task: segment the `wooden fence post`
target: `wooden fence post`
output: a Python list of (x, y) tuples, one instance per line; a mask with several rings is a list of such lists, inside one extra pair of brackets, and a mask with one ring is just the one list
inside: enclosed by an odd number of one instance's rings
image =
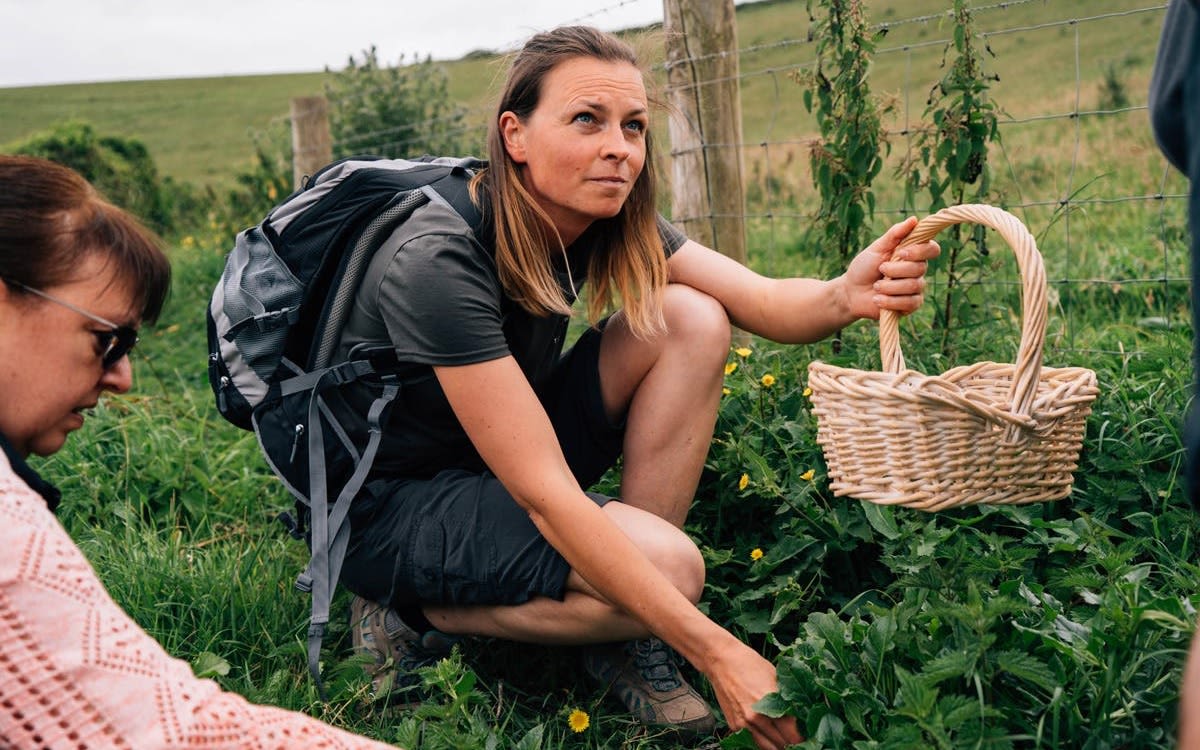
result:
[(294, 97), (290, 103), (290, 112), (292, 140), (293, 182), (294, 188), (299, 188), (304, 178), (313, 174), (332, 160), (332, 142), (329, 123), (327, 102), (324, 96)]
[(745, 264), (746, 260), (741, 116), (735, 8), (733, 0), (663, 0), (668, 95), (673, 111), (668, 124), (672, 147), (672, 214), (687, 236)]

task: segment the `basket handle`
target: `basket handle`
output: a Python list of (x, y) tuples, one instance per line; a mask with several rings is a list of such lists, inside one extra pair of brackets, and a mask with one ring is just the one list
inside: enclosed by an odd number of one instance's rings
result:
[[(1032, 235), (1022, 222), (1007, 211), (985, 204), (963, 204), (945, 208), (920, 220), (914, 229), (896, 249), (931, 240), (942, 229), (958, 223), (976, 223), (995, 229), (1015, 253), (1022, 280), (1023, 321), (1022, 331), (1009, 398), (1012, 414), (1029, 417), (1039, 382), (1047, 317), (1046, 277), (1042, 258)], [(899, 316), (894, 310), (881, 310), (879, 325), (880, 347), (883, 370), (890, 373), (898, 373), (905, 369), (899, 338)], [(1011, 423), (1006, 429), (1005, 441), (1012, 442), (1019, 440), (1019, 426)]]

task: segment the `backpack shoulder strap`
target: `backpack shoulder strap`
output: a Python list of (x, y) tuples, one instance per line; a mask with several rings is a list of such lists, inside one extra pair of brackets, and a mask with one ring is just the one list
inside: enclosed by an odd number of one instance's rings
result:
[(463, 218), (470, 228), (479, 236), (484, 222), (484, 215), (471, 199), (470, 192), (470, 182), (474, 174), (481, 169), (486, 168), (487, 163), (473, 158), (465, 158), (452, 163), (452, 169), (446, 176), (431, 183), (429, 187)]

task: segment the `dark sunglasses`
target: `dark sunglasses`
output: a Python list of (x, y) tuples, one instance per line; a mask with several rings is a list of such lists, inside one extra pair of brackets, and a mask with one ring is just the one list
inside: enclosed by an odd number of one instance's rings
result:
[(97, 339), (102, 365), (105, 370), (110, 369), (129, 353), (139, 340), (138, 331), (130, 326), (119, 325), (84, 310), (73, 304), (16, 281), (4, 279), (6, 284), (16, 287), (73, 311), (102, 325), (107, 326), (110, 330), (92, 332)]

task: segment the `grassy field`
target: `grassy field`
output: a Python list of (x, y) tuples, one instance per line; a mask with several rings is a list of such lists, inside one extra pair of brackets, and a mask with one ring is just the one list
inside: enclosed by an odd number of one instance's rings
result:
[[(1200, 602), (1200, 516), (1188, 508), (1180, 482), (1180, 424), (1191, 374), (1182, 177), (1166, 169), (1150, 134), (1143, 104), (1162, 13), (1130, 0), (982, 5), (977, 21), (995, 55), (993, 95), (1005, 112), (1002, 145), (991, 153), (996, 201), (1012, 207), (1038, 237), (1052, 287), (1046, 365), (1092, 367), (1100, 382), (1071, 499), (1022, 507), (978, 507), (933, 514), (877, 507), (831, 495), (806, 391), (806, 367), (814, 357), (867, 370), (879, 367), (876, 330), (863, 322), (845, 330), (842, 343), (786, 348), (755, 340), (747, 357), (733, 352), (718, 427), (688, 527), (708, 561), (705, 611), (778, 664), (782, 689), (772, 706), (799, 716), (809, 747), (1167, 748), (1173, 745), (1179, 673)], [(231, 237), (213, 233), (171, 238), (176, 280), (164, 318), (135, 351), (136, 390), (101, 407), (62, 453), (42, 464), (66, 492), (61, 517), (123, 607), (172, 652), (252, 700), (288, 706), (407, 748), (674, 748), (671, 738), (633, 723), (596, 687), (582, 682), (571, 650), (475, 641), (427, 676), (432, 697), (417, 710), (371, 705), (341, 617), (348, 602), (340, 594), (323, 662), (333, 699), (320, 702), (305, 670), (303, 640), (308, 600), (290, 587), (307, 554), (272, 519), (290, 500), (266, 469), (253, 437), (224, 423), (214, 409), (205, 376), (204, 307)], [(20, 139), (66, 116), (83, 119), (108, 132), (145, 139), (165, 174), (199, 184), (223, 184), (248, 163), (251, 135), (286, 113), (288, 97), (320, 91), (322, 73), (306, 75), (0, 89), (0, 144)], [(805, 238), (814, 199), (806, 147), (813, 128), (791, 72), (812, 62), (805, 3), (792, 0), (742, 6), (738, 13), (752, 266), (771, 272), (815, 272), (826, 262)], [(938, 71), (948, 24), (910, 19), (946, 10), (945, 0), (870, 3), (871, 21), (891, 24), (872, 70), (871, 90), (896, 102), (889, 165), (880, 179), (880, 227), (900, 213), (896, 170)], [(970, 303), (947, 348), (929, 304), (902, 331), (909, 365), (927, 373), (974, 361), (1011, 359), (1018, 334), (1011, 255), (994, 244), (966, 298)], [(495, 59), (447, 62), (452, 89), (471, 112), (484, 112)], [(565, 717), (577, 707), (592, 717), (587, 732), (570, 732)], [(934, 265), (931, 300), (945, 293), (943, 269)], [(1128, 95), (1128, 107), (1108, 107), (1114, 88)]]
[[(92, 123), (100, 133), (140, 139), (146, 143), (164, 175), (200, 185), (223, 185), (249, 164), (253, 154), (252, 136), (287, 118), (290, 97), (322, 94), (326, 74), (318, 71), (304, 74), (118, 82), (0, 89), (0, 146), (22, 139), (62, 120), (81, 119)], [(807, 37), (810, 21), (801, 0), (772, 0), (738, 7), (738, 42), (744, 52), (741, 59), (745, 143), (780, 143), (784, 154), (774, 153), (773, 160), (796, 158), (804, 146), (787, 144), (812, 135), (811, 118), (803, 111), (797, 86), (788, 73), (811, 64), (813, 48)], [(991, 39), (1001, 80), (994, 91), (1013, 118), (1069, 110), (1076, 92), (1075, 26), (1058, 25), (1043, 29), (998, 35)], [(1142, 103), (1162, 13), (1145, 13), (1087, 24), (1079, 37), (1083, 109), (1095, 101), (1105, 65), (1119, 64), (1135, 103)], [(897, 24), (884, 38), (872, 82), (874, 91), (903, 100), (912, 118), (918, 118), (931, 71), (935, 73), (948, 26), (941, 20)], [(1092, 0), (1084, 9), (1069, 2), (1033, 3), (979, 13), (980, 30), (997, 31), (1035, 26), (1040, 23), (1147, 7), (1135, 0)], [(474, 56), (444, 63), (452, 97), (468, 109), (472, 122), (484, 126), (495, 82), (503, 72), (503, 57)], [(942, 0), (870, 3), (872, 23), (894, 23), (938, 14), (947, 7)], [(661, 45), (646, 46), (646, 61), (661, 73)], [(808, 184), (806, 174), (793, 173), (796, 184)], [(363, 50), (346, 50), (347, 58)]]

